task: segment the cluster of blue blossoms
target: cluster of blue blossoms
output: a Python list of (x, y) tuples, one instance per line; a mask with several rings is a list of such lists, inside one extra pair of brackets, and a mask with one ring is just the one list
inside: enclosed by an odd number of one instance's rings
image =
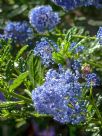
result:
[(0, 40), (3, 40), (8, 41), (8, 37), (5, 36), (7, 35), (1, 34), (0, 35)]
[(84, 46), (77, 46), (77, 43), (76, 42), (72, 42), (70, 46), (69, 50), (75, 53), (79, 53), (83, 51), (84, 50)]
[(29, 19), (32, 26), (35, 28), (37, 32), (42, 33), (43, 33), (52, 29), (59, 23), (60, 19), (58, 13), (54, 12), (53, 11), (51, 7), (52, 6), (40, 6), (36, 7), (30, 11), (29, 15)]
[(47, 73), (45, 83), (41, 86), (32, 91), (32, 97), (34, 104), (35, 108), (39, 113), (46, 114), (53, 116), (54, 119), (62, 123), (67, 123), (76, 124), (84, 121), (85, 120), (86, 112), (86, 101), (82, 99), (82, 86), (78, 81), (78, 79), (76, 75), (74, 74), (69, 70), (64, 71), (64, 70), (57, 72), (56, 70), (50, 69)]
[(98, 39), (100, 44), (102, 45), (102, 27), (99, 27), (99, 29), (96, 36)]
[(42, 64), (47, 65), (45, 66), (49, 66), (49, 65), (54, 63), (54, 61), (52, 59), (52, 53), (54, 50), (58, 50), (58, 48), (56, 44), (52, 41), (51, 40), (47, 40), (44, 38), (42, 38), (40, 42), (37, 42), (35, 47), (34, 50), (34, 54), (41, 57)]
[(20, 45), (29, 44), (30, 41), (33, 37), (33, 30), (32, 29), (27, 22), (8, 22), (5, 28), (4, 29), (4, 33), (5, 37), (6, 37), (13, 40), (13, 42)]
[(81, 65), (82, 65), (80, 60), (72, 60), (71, 63), (72, 69), (75, 71), (79, 71), (81, 69)]
[[(54, 12), (53, 11), (51, 7), (49, 6), (39, 6), (37, 7), (36, 7), (30, 11), (29, 15), (29, 19), (31, 24), (35, 29), (36, 30), (38, 31), (36, 32), (43, 33), (47, 31), (51, 30), (59, 23), (60, 19), (58, 13)], [(32, 40), (34, 36), (33, 35), (33, 30), (27, 22), (8, 22), (5, 28), (4, 29), (4, 34), (2, 35), (0, 35), (0, 39), (12, 39), (13, 43), (16, 44), (20, 45), (24, 45), (26, 44), (31, 45), (33, 41)]]
[[(72, 73), (72, 71), (68, 69), (66, 70), (64, 70), (61, 66), (59, 70), (59, 71), (52, 69), (49, 70), (46, 75), (45, 82), (43, 85), (36, 88), (32, 91), (32, 99), (34, 103), (34, 106), (37, 112), (41, 114), (47, 114), (51, 116), (56, 120), (61, 123), (65, 123), (76, 124), (80, 123), (86, 120), (87, 110), (87, 105), (88, 101), (83, 98), (83, 89), (85, 88), (89, 88), (89, 90), (91, 86), (94, 86), (99, 85), (99, 79), (98, 79), (96, 74), (94, 73), (89, 73), (85, 75), (81, 75), (81, 77), (80, 74), (76, 72), (77, 73)], [(85, 81), (81, 83), (79, 81), (80, 77), (83, 78)]]
[(95, 6), (99, 8), (100, 7), (102, 7), (102, 0), (52, 0), (54, 3), (62, 7), (66, 10), (70, 10), (74, 9), (78, 7), (87, 6), (91, 6), (91, 5)]
[(93, 86), (98, 86), (100, 83), (99, 77), (94, 73), (90, 73), (85, 76), (87, 88), (88, 86), (89, 88)]

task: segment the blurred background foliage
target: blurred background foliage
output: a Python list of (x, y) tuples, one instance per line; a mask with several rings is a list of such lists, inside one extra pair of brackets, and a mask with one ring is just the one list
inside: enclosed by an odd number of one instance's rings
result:
[[(0, 33), (3, 33), (3, 29), (7, 21), (11, 20), (14, 21), (20, 21), (27, 20), (28, 22), (28, 16), (29, 10), (38, 5), (45, 5), (49, 4), (52, 5), (53, 9), (58, 12), (59, 12), (62, 17), (62, 21), (59, 27), (62, 29), (63, 28), (68, 29), (73, 26), (75, 25), (77, 26), (81, 26), (85, 27), (85, 29), (89, 31), (91, 35), (95, 35), (98, 29), (98, 27), (102, 25), (102, 9), (97, 9), (93, 7), (79, 8), (72, 11), (66, 12), (63, 11), (62, 8), (59, 7), (55, 5), (49, 0), (0, 0)], [(83, 129), (80, 129), (81, 131), (77, 131), (77, 134), (74, 133), (75, 129), (73, 128), (67, 129), (69, 128), (65, 125), (60, 125), (51, 119), (46, 119), (46, 123), (41, 117), (39, 122), (37, 118), (33, 120), (31, 119), (25, 120), (27, 119), (13, 120), (9, 119), (4, 121), (0, 120), (0, 136), (39, 136), (33, 133), (31, 133), (38, 129), (36, 128), (39, 126), (40, 131), (42, 131), (42, 128), (47, 131), (47, 129), (53, 126), (56, 130), (57, 134), (60, 136), (69, 136), (67, 135), (74, 136), (89, 136), (92, 134), (88, 133), (84, 133)], [(96, 59), (96, 56), (97, 56), (98, 59), (99, 53), (101, 57), (102, 55), (100, 54), (102, 53), (97, 50), (93, 53), (93, 57), (95, 55), (97, 55), (92, 59)], [(35, 123), (38, 122), (39, 124)], [(79, 129), (78, 127), (77, 130), (79, 130)], [(44, 135), (39, 135), (42, 136)]]

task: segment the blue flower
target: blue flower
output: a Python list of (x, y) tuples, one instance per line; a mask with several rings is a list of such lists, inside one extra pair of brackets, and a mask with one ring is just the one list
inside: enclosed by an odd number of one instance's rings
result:
[(32, 30), (27, 22), (8, 22), (5, 28), (4, 29), (4, 35), (9, 38), (13, 40), (13, 43), (19, 44), (20, 45), (25, 44), (29, 44), (30, 41), (33, 37), (33, 30)]
[(42, 114), (47, 114), (51, 116), (56, 120), (62, 123), (66, 123), (77, 124), (84, 121), (86, 116), (86, 104), (85, 100), (82, 99), (82, 88), (81, 84), (77, 81), (76, 75), (71, 72), (70, 70), (63, 71), (62, 73), (55, 71), (57, 70), (50, 69), (47, 73), (45, 83), (41, 86), (36, 88), (32, 93), (32, 99), (34, 103), (35, 108), (37, 111), (38, 112)]
[(54, 63), (54, 61), (52, 59), (52, 52), (55, 50), (57, 50), (57, 46), (54, 42), (50, 40), (46, 40), (45, 38), (42, 38), (41, 41), (36, 43), (36, 47), (34, 49), (34, 54), (41, 57), (42, 63), (47, 66), (49, 66), (49, 65)]
[(99, 29), (96, 36), (99, 40), (99, 42), (102, 46), (102, 27), (99, 27)]
[(29, 18), (31, 25), (35, 28), (37, 32), (41, 33), (45, 33), (43, 32), (48, 31), (52, 29), (58, 24), (60, 19), (58, 15), (58, 13), (54, 12), (53, 11), (51, 7), (49, 6), (39, 6), (34, 8), (30, 11), (29, 16)]
[(88, 6), (93, 5), (97, 7), (102, 7), (102, 4), (100, 0), (52, 0), (54, 3), (62, 7), (66, 10), (70, 10), (74, 9), (78, 7), (84, 6)]

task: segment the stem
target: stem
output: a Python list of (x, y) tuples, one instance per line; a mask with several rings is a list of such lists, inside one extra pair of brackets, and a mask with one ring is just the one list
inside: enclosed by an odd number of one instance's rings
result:
[(52, 35), (53, 35), (57, 37), (65, 36), (67, 34), (56, 34), (52, 33), (49, 33), (45, 34), (35, 34), (35, 36), (40, 37), (48, 37)]
[(3, 108), (16, 105), (22, 105), (26, 103), (23, 101), (15, 101), (17, 102), (11, 101), (7, 101), (9, 102), (1, 102), (0, 104), (0, 108)]
[(32, 100), (21, 95), (17, 94), (13, 92), (10, 92), (11, 95), (16, 98), (23, 100), (27, 103), (32, 103)]
[(13, 73), (12, 76), (16, 78), (19, 77), (17, 75)]
[(102, 117), (99, 110), (96, 105), (92, 92), (92, 87), (91, 85), (90, 92), (90, 100), (92, 104), (96, 111), (96, 114), (99, 119), (101, 126), (102, 128)]
[(96, 40), (96, 37), (91, 37), (79, 35), (71, 35), (76, 38), (80, 38), (83, 39), (83, 38), (92, 40)]
[[(41, 35), (42, 34), (36, 34), (36, 36), (43, 36), (48, 37), (52, 35), (59, 37), (63, 36), (61, 37), (65, 36), (65, 39), (67, 39), (67, 37), (68, 33), (69, 35), (69, 31), (67, 34), (57, 34), (49, 33)], [(72, 35), (72, 37), (83, 39), (85, 39), (96, 40), (97, 39), (94, 35), (94, 37), (79, 35)]]
[(71, 136), (75, 136), (76, 134), (76, 127), (70, 126), (69, 129), (69, 135)]

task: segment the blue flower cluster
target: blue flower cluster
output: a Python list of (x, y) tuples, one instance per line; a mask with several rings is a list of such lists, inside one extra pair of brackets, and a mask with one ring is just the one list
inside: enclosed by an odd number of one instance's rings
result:
[(84, 46), (77, 46), (76, 48), (77, 43), (76, 42), (72, 42), (70, 46), (69, 50), (75, 53), (79, 53), (83, 51), (84, 50)]
[(7, 35), (1, 34), (0, 35), (0, 40), (4, 40), (7, 41), (8, 39), (9, 38), (5, 36)]
[(42, 63), (47, 66), (49, 66), (49, 65), (54, 63), (54, 61), (52, 59), (52, 52), (55, 50), (57, 50), (57, 46), (54, 42), (50, 40), (46, 40), (45, 38), (42, 38), (41, 41), (36, 43), (36, 47), (34, 49), (34, 54), (41, 57)]
[(96, 5), (97, 8), (102, 8), (102, 0), (95, 0), (94, 5)]
[(53, 2), (62, 7), (66, 10), (70, 10), (74, 9), (78, 7), (84, 6), (88, 6), (93, 5), (97, 7), (102, 7), (102, 4), (100, 0), (52, 0)]
[(76, 71), (76, 70), (80, 70), (81, 68), (81, 64), (80, 60), (73, 60), (71, 64), (72, 64), (72, 69)]
[(99, 29), (96, 36), (99, 40), (99, 42), (102, 46), (102, 27), (99, 27)]
[(37, 32), (42, 33), (43, 33), (52, 29), (59, 23), (60, 19), (58, 15), (58, 13), (54, 12), (53, 11), (51, 7), (52, 6), (39, 6), (37, 7), (36, 7), (30, 11), (29, 15), (29, 19), (31, 24), (36, 30)]
[(69, 70), (63, 70), (58, 72), (55, 70), (51, 69), (47, 72), (46, 76), (46, 80), (45, 83), (41, 86), (36, 88), (32, 93), (32, 99), (34, 103), (35, 108), (39, 113), (46, 114), (53, 116), (54, 119), (62, 123), (66, 123), (77, 124), (84, 121), (86, 117), (86, 101), (82, 99), (82, 87), (80, 83), (79, 84), (78, 79), (75, 74), (74, 74)]
[(98, 86), (100, 84), (100, 80), (99, 79), (95, 73), (90, 73), (88, 74), (87, 74), (85, 78), (87, 83), (86, 82), (87, 87)]
[(27, 22), (8, 22), (5, 28), (4, 29), (4, 33), (5, 37), (12, 39), (14, 43), (21, 45), (24, 44), (29, 44), (29, 42), (33, 37), (33, 30), (32, 30)]

